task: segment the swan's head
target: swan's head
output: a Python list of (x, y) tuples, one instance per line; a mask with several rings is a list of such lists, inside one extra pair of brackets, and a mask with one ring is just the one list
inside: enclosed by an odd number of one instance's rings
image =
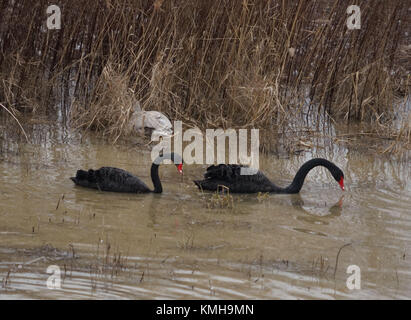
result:
[(182, 157), (178, 154), (173, 152), (169, 154), (170, 158), (174, 163), (176, 167), (178, 172), (183, 175), (183, 166), (184, 162)]
[(337, 167), (332, 171), (332, 174), (335, 179), (339, 184), (340, 186), (343, 191), (345, 190), (344, 183), (344, 175), (342, 171), (342, 170)]
[(158, 165), (164, 160), (170, 160), (174, 163), (176, 167), (178, 172), (181, 174), (183, 174), (183, 166), (184, 162), (182, 157), (178, 154), (173, 152), (165, 154), (164, 155), (162, 150), (161, 150), (159, 155), (154, 161), (154, 163)]

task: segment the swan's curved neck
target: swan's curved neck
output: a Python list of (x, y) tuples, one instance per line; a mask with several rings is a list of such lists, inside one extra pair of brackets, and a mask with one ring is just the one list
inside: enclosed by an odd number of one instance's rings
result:
[(298, 193), (301, 189), (304, 183), (305, 178), (311, 169), (312, 169), (317, 166), (323, 166), (327, 168), (327, 169), (331, 171), (335, 166), (334, 164), (329, 161), (325, 159), (320, 158), (316, 158), (311, 160), (310, 160), (303, 164), (297, 172), (292, 182), (288, 187), (281, 189), (281, 192), (286, 193)]
[(153, 163), (151, 167), (151, 177), (154, 187), (153, 193), (162, 193), (162, 186), (161, 182), (159, 178), (158, 169), (159, 169), (159, 165), (155, 163)]
[(177, 154), (173, 152), (171, 152), (157, 157), (152, 164), (151, 169), (151, 178), (154, 186), (154, 190), (151, 192), (158, 193), (162, 193), (162, 185), (158, 174), (159, 166), (163, 160), (168, 159), (172, 160), (175, 164), (179, 164), (183, 163), (183, 161), (181, 157)]

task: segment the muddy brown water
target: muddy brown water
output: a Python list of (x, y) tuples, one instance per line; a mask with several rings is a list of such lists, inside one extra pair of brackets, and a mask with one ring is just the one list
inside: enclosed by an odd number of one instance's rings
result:
[[(151, 187), (149, 169), (151, 164), (150, 152), (129, 144), (115, 146), (94, 138), (80, 139), (69, 134), (57, 134), (52, 130), (31, 144), (6, 142), (0, 157), (0, 299), (51, 299), (158, 299), (279, 299), (283, 298), (326, 299), (411, 298), (411, 169), (409, 158), (380, 156), (360, 148), (329, 142), (291, 157), (274, 156), (260, 156), (260, 169), (281, 186), (289, 183), (300, 165), (314, 156), (325, 157), (340, 166), (345, 174), (346, 191), (342, 192), (329, 173), (323, 168), (316, 168), (309, 174), (300, 195), (233, 195), (233, 205), (219, 207), (211, 193), (201, 193), (191, 181), (201, 177), (206, 167), (201, 165), (184, 166), (185, 174), (182, 179), (172, 165), (161, 165), (160, 172), (164, 193), (142, 195), (106, 193), (74, 186), (69, 179), (77, 170), (105, 166), (121, 167), (137, 175)], [(350, 290), (347, 286), (347, 269), (351, 264), (360, 267), (360, 289)], [(46, 269), (52, 264), (60, 268), (61, 288), (49, 289), (46, 282), (51, 275)]]

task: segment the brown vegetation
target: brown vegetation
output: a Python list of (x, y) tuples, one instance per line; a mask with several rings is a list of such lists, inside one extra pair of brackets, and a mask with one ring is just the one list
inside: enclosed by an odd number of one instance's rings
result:
[[(181, 1), (171, 0), (77, 1), (59, 1), (62, 17), (61, 30), (48, 30), (46, 26), (48, 1), (4, 0), (0, 5), (0, 102), (18, 118), (20, 113), (55, 115), (61, 107), (63, 120), (71, 118), (73, 127), (90, 128), (117, 137), (125, 132), (133, 101), (140, 100), (144, 109), (163, 111), (172, 119), (201, 127), (240, 127), (271, 128), (275, 132), (283, 132), (289, 123), (296, 119), (304, 119), (315, 114), (314, 123), (329, 115), (338, 123), (358, 121), (384, 126), (395, 118), (394, 99), (410, 95), (410, 62), (411, 48), (409, 44), (410, 20), (408, 0), (391, 1), (363, 0), (354, 1), (361, 9), (361, 30), (349, 30), (346, 25), (348, 7), (352, 1), (309, 1), (253, 0), (235, 1), (193, 0)], [(400, 135), (409, 137), (409, 127), (405, 127)]]

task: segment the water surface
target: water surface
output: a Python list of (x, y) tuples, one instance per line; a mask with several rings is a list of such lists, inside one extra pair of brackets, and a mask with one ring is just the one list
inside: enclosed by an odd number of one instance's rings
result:
[[(151, 163), (149, 151), (131, 143), (115, 146), (95, 138), (86, 138), (50, 129), (29, 144), (3, 141), (0, 164), (0, 299), (20, 298), (31, 299), (54, 298), (77, 299), (81, 298), (148, 299), (266, 299), (295, 298), (322, 299), (387, 298), (403, 299), (411, 297), (411, 170), (409, 158), (376, 155), (373, 151), (324, 139), (315, 147), (292, 156), (260, 155), (260, 169), (281, 186), (289, 183), (300, 166), (312, 157), (324, 157), (336, 163), (345, 173), (346, 192), (342, 192), (325, 168), (316, 168), (307, 177), (300, 195), (232, 195), (233, 205), (220, 207), (212, 198), (213, 194), (200, 192), (190, 180), (201, 178), (206, 166), (200, 165), (186, 166), (183, 179), (172, 165), (161, 165), (160, 172), (164, 193), (143, 195), (106, 193), (74, 186), (69, 179), (78, 169), (98, 168), (102, 166), (116, 166), (136, 174), (151, 187), (149, 172)], [(348, 265), (358, 265), (361, 271), (361, 290), (349, 290), (346, 286)], [(62, 280), (60, 289), (47, 289), (47, 268), (50, 264), (60, 266)]]

